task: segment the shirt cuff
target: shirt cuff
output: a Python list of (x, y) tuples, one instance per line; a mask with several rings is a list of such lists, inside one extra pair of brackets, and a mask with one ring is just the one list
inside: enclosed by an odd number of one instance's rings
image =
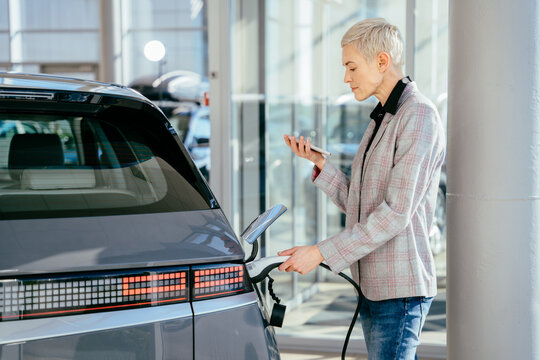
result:
[(316, 165), (313, 167), (312, 174), (312, 181), (316, 181), (315, 180), (319, 175), (321, 172), (321, 171)]

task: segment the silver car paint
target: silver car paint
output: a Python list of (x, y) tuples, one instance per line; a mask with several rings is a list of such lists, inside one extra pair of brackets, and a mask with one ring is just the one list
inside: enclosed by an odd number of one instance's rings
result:
[(179, 321), (183, 319), (191, 323), (191, 319), (193, 314), (189, 303), (183, 303), (164, 306), (116, 311), (105, 312), (57, 317), (0, 322), (0, 345), (12, 344), (50, 338), (60, 337), (78, 334), (88, 333), (134, 326), (156, 322), (160, 322), (174, 319)]
[(257, 298), (254, 292), (216, 299), (197, 302), (193, 303), (193, 310), (189, 303), (176, 304), (163, 306), (98, 313), (24, 320), (25, 321), (12, 321), (0, 322), (0, 345), (12, 344), (47, 338), (57, 337), (129, 327), (155, 322), (161, 322), (169, 320), (187, 318), (191, 321), (194, 311), (199, 315), (235, 309), (249, 305), (256, 304)]
[(260, 359), (280, 359), (273, 328), (268, 325), (256, 303), (238, 308), (217, 312), (204, 311), (208, 303), (219, 299), (193, 303), (194, 315), (194, 335), (195, 341), (194, 345), (195, 359), (209, 359), (230, 360), (247, 359), (251, 360)]
[(0, 273), (1, 277), (31, 274), (108, 269), (123, 269), (153, 266), (180, 265), (230, 261), (243, 259), (244, 253), (221, 209), (209, 210), (146, 214), (74, 218), (33, 219), (0, 221), (0, 231), (3, 243), (7, 244), (0, 253)]
[[(148, 359), (279, 359), (279, 353), (272, 328), (268, 326), (257, 304), (257, 295), (253, 292), (217, 299), (194, 302), (192, 311), (189, 304), (180, 304), (160, 307), (81, 315), (0, 323), (0, 358), (12, 360), (34, 356), (38, 353), (40, 358), (71, 359), (77, 358)], [(114, 346), (109, 343), (112, 336), (115, 340)], [(192, 335), (196, 336), (194, 344)], [(135, 343), (134, 337), (139, 337)], [(193, 344), (195, 352), (193, 357)]]
[(193, 341), (192, 322), (191, 318), (186, 318), (152, 323), (116, 329), (32, 341), (10, 345), (5, 345), (0, 348), (0, 358), (4, 360), (37, 359), (71, 360), (75, 359), (86, 360), (98, 360), (169, 359), (193, 360)]

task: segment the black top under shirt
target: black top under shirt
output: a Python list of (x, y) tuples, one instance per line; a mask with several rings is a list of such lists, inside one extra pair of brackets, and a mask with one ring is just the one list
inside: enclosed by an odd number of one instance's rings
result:
[(397, 111), (398, 107), (398, 102), (407, 84), (412, 81), (408, 75), (397, 82), (391, 93), (384, 106), (379, 102), (373, 111), (371, 112), (370, 117), (374, 120), (376, 124), (375, 128), (366, 148), (364, 155), (363, 164), (365, 161), (366, 155), (375, 137), (384, 117), (387, 112), (395, 115)]

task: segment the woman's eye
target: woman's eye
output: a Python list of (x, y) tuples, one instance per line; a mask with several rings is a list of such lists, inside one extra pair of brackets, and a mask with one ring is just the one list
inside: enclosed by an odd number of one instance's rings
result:
[(350, 72), (354, 72), (356, 68), (352, 68), (348, 70), (352, 71)]

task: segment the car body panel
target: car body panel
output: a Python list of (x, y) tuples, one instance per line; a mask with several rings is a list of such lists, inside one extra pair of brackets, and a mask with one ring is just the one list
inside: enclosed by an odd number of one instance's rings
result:
[(117, 329), (86, 333), (31, 341), (1, 346), (0, 359), (16, 360), (23, 359), (53, 359), (57, 360), (90, 359), (130, 360), (135, 359), (173, 359), (190, 360), (194, 358), (192, 344), (193, 340), (192, 323), (191, 317), (184, 319), (177, 319), (121, 328)]
[[(221, 311), (211, 311), (212, 302), (220, 302), (219, 298), (202, 302), (193, 302), (194, 317), (195, 359), (221, 359), (225, 360), (248, 359), (280, 359), (272, 327), (268, 326), (257, 303), (257, 299), (255, 293), (245, 294), (245, 296), (252, 296), (253, 302), (240, 307), (236, 307)], [(219, 334), (219, 336), (209, 336), (209, 334)], [(230, 324), (235, 324), (234, 328)]]
[[(125, 269), (152, 266), (183, 265), (242, 260), (244, 253), (221, 209), (205, 210), (150, 214), (143, 214), (71, 218), (8, 220), (0, 221), (0, 233), (4, 239), (9, 241), (10, 245), (0, 252), (0, 276), (45, 273), (68, 272), (107, 269)], [(66, 241), (66, 237), (73, 238), (71, 243)]]
[(170, 305), (108, 312), (103, 312), (57, 317), (53, 317), (16, 321), (0, 322), (0, 345), (5, 345), (44, 339), (70, 336), (80, 334), (98, 332), (153, 323), (175, 320), (181, 322), (192, 323), (192, 310), (189, 303), (182, 303)]
[[(132, 358), (131, 346), (146, 358), (169, 359), (280, 359), (272, 327), (268, 326), (257, 304), (257, 297), (255, 292), (224, 298), (193, 302), (194, 322), (190, 304), (178, 304), (162, 307), (126, 310), (109, 313), (99, 313), (0, 323), (0, 354), (2, 359), (20, 359), (19, 354), (30, 356), (43, 347), (46, 351), (42, 356), (62, 359), (85, 358)], [(190, 348), (184, 345), (193, 343), (193, 333), (197, 338), (194, 358)], [(116, 338), (117, 348), (110, 345), (110, 337)], [(148, 345), (162, 343), (166, 346), (162, 349)], [(133, 345), (133, 337), (138, 337), (138, 343)], [(104, 348), (110, 347), (111, 352), (104, 352)]]

